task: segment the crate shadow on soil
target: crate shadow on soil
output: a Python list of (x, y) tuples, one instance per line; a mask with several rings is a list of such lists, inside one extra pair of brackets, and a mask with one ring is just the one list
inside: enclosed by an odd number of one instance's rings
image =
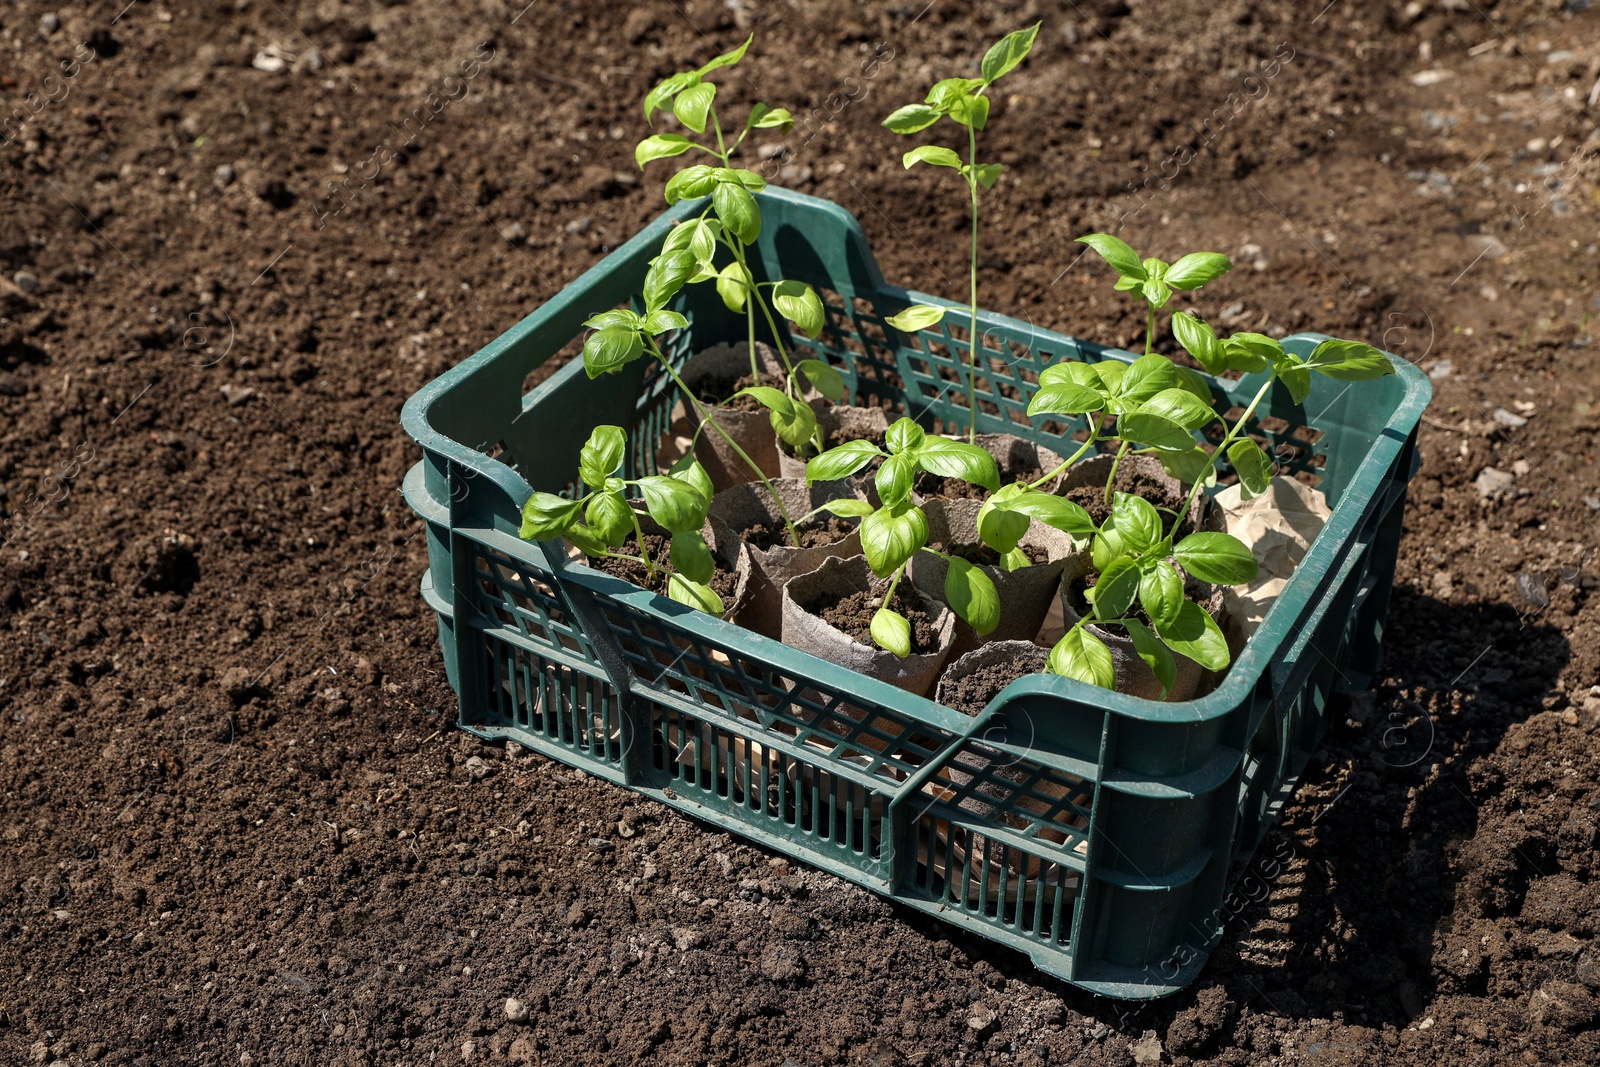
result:
[[(1434, 998), (1440, 974), (1434, 935), (1449, 928), (1458, 886), (1451, 874), (1452, 856), (1479, 833), (1479, 812), (1468, 776), (1473, 760), (1497, 749), (1509, 728), (1541, 711), (1570, 655), (1567, 639), (1557, 628), (1504, 603), (1450, 603), (1398, 586), (1389, 614), (1384, 667), (1368, 692), (1338, 699), (1330, 734), (1309, 763), (1296, 796), (1232, 884), (1241, 889), (1249, 879), (1265, 887), (1224, 912), (1224, 935), (1198, 979), (1185, 991), (1149, 1004), (1116, 1003), (1042, 976), (1020, 955), (901, 908), (903, 918), (932, 940), (951, 940), (972, 960), (986, 960), (1008, 979), (1054, 991), (1073, 1009), (1129, 1032), (1166, 1028), (1203, 993), (1222, 986), (1229, 1001), (1288, 1017), (1404, 1027)], [(1552, 847), (1520, 848), (1506, 874), (1510, 892), (1556, 867)]]

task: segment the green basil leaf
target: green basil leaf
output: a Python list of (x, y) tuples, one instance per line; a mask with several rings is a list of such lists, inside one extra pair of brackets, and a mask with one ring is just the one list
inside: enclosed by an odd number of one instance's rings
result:
[(940, 322), (946, 312), (946, 308), (929, 305), (913, 305), (900, 313), (886, 318), (887, 324), (902, 332), (913, 333)]
[(1173, 291), (1172, 287), (1161, 278), (1147, 278), (1141, 285), (1141, 291), (1147, 301), (1156, 308), (1163, 308), (1169, 301)]
[(1003, 554), (1000, 565), (1005, 571), (1012, 572), (1026, 568), (1033, 565), (1032, 559), (1019, 547)]
[(883, 120), (882, 125), (895, 133), (905, 135), (918, 132), (934, 124), (940, 116), (940, 112), (923, 104), (912, 104), (900, 108)]
[(737, 313), (743, 313), (748, 298), (752, 279), (745, 267), (735, 261), (727, 264), (719, 273), (716, 280), (716, 289), (725, 306)]
[(983, 79), (958, 77), (944, 79), (936, 83), (930, 90), (925, 100), (928, 105), (943, 114), (948, 112), (957, 100), (984, 85)]
[(996, 503), (992, 496), (980, 508), (977, 524), (979, 535), (983, 543), (1003, 555), (1016, 550), (1022, 537), (1027, 534), (1031, 521), (1030, 517), (1023, 512), (1011, 510)]
[(749, 396), (773, 413), (780, 414), (787, 418), (792, 418), (796, 404), (780, 390), (765, 386), (751, 386), (738, 391), (735, 396)]
[(1043, 384), (1030, 401), (1027, 410), (1028, 416), (1055, 415), (1076, 415), (1099, 411), (1105, 406), (1105, 400), (1097, 390), (1073, 383)]
[(613, 373), (643, 354), (644, 346), (642, 337), (634, 328), (614, 326), (595, 331), (584, 343), (583, 356), (586, 373), (591, 380), (604, 373)]
[(1092, 536), (1097, 529), (1089, 513), (1080, 505), (1063, 497), (1035, 490), (1028, 490), (1014, 496), (1000, 500), (994, 505), (1004, 510), (1018, 513), (1081, 539)]
[(773, 290), (773, 306), (778, 312), (791, 321), (807, 336), (814, 339), (819, 335), (825, 324), (824, 308), (820, 299), (812, 287), (800, 282), (785, 280), (777, 283)]
[(958, 155), (952, 150), (946, 147), (931, 145), (922, 145), (903, 154), (903, 166), (908, 169), (921, 161), (933, 165), (953, 168), (959, 170), (962, 164)]
[(620, 326), (630, 328), (636, 328), (642, 324), (641, 317), (630, 310), (622, 309), (616, 309), (599, 313), (584, 321), (583, 326), (592, 329), (601, 329)]
[(694, 145), (689, 139), (679, 134), (656, 134), (643, 139), (636, 145), (635, 152), (636, 163), (642, 170), (650, 162), (660, 159), (674, 157), (687, 151)]
[(674, 114), (684, 126), (699, 134), (704, 133), (706, 127), (708, 114), (713, 102), (717, 88), (714, 83), (702, 81), (687, 87), (677, 94), (672, 105)]
[(740, 46), (728, 52), (718, 55), (700, 68), (697, 73), (702, 76), (720, 68), (731, 66), (740, 61), (746, 53), (753, 39), (753, 32)]
[(1276, 366), (1277, 379), (1287, 388), (1295, 404), (1299, 405), (1304, 403), (1308, 397), (1311, 389), (1311, 373), (1305, 366), (1291, 360), (1286, 360)]
[(1198, 252), (1185, 255), (1168, 268), (1163, 278), (1172, 288), (1187, 291), (1197, 289), (1232, 269), (1232, 262), (1226, 255), (1212, 252)]
[(580, 452), (579, 469), (582, 480), (593, 489), (601, 489), (605, 484), (607, 479), (621, 467), (625, 457), (626, 433), (620, 426), (602, 425), (594, 428)]
[(882, 452), (872, 442), (863, 440), (848, 441), (809, 460), (806, 466), (807, 485), (823, 482), (837, 481), (854, 475), (874, 459), (883, 456)]
[(688, 326), (688, 319), (679, 312), (663, 309), (659, 309), (647, 316), (642, 325), (643, 330), (652, 337), (673, 329), (682, 329)]
[(714, 495), (715, 489), (707, 471), (690, 453), (680, 458), (669, 470), (669, 476), (688, 484), (699, 492), (708, 502)]
[(581, 523), (577, 523), (567, 530), (565, 536), (567, 540), (587, 556), (595, 557), (604, 556), (611, 548), (593, 529)]
[(825, 502), (815, 510), (824, 511), (841, 518), (861, 518), (871, 514), (876, 510), (870, 502), (856, 498), (840, 498)]
[(953, 556), (949, 560), (944, 586), (945, 598), (951, 609), (981, 635), (992, 633), (1000, 621), (1000, 599), (993, 582), (984, 571), (961, 557)]
[(995, 459), (989, 452), (972, 444), (939, 437), (929, 437), (916, 449), (915, 462), (924, 470), (939, 476), (957, 478), (982, 487), (992, 492), (999, 488), (999, 473)]
[(762, 223), (760, 209), (750, 191), (738, 184), (730, 182), (721, 182), (716, 185), (712, 192), (713, 208), (726, 230), (748, 246), (759, 237)]
[(1252, 439), (1242, 438), (1230, 445), (1227, 453), (1229, 460), (1239, 477), (1244, 498), (1250, 499), (1266, 492), (1270, 486), (1274, 466), (1270, 457)]
[(878, 494), (885, 507), (896, 507), (909, 500), (916, 468), (915, 456), (908, 454), (901, 453), (892, 455), (877, 470), (875, 481)]
[(1163, 390), (1141, 404), (1137, 410), (1142, 413), (1159, 415), (1190, 431), (1200, 429), (1218, 417), (1212, 408), (1186, 389), (1178, 387)]
[(770, 413), (769, 420), (776, 434), (793, 448), (797, 450), (812, 442), (817, 430), (818, 424), (814, 409), (807, 402), (801, 401), (792, 403), (786, 412), (769, 406)]
[(709, 583), (715, 570), (715, 561), (701, 534), (697, 532), (677, 533), (672, 539), (669, 557), (672, 565), (677, 572), (697, 584)]
[(927, 520), (921, 509), (909, 504), (902, 504), (896, 507), (885, 506), (864, 519), (861, 524), (861, 536), (864, 555), (874, 573), (881, 578), (887, 578), (926, 545), (928, 534)]
[(1227, 369), (1248, 372), (1261, 371), (1283, 359), (1285, 352), (1281, 344), (1273, 338), (1257, 333), (1244, 332), (1232, 335), (1222, 342)]
[(1119, 491), (1114, 494), (1112, 508), (1107, 523), (1115, 528), (1124, 547), (1132, 554), (1142, 553), (1163, 539), (1163, 521), (1160, 513), (1154, 505), (1139, 496)]
[(1370, 345), (1358, 341), (1330, 339), (1320, 343), (1312, 353), (1309, 362), (1309, 368), (1336, 380), (1347, 381), (1369, 380), (1397, 373), (1392, 361), (1381, 351)]
[(1208, 485), (1215, 482), (1215, 471), (1212, 455), (1197, 446), (1186, 452), (1172, 451), (1163, 451), (1159, 453), (1159, 458), (1166, 473), (1181, 482), (1192, 485), (1195, 481), (1204, 478)]
[(910, 655), (910, 624), (906, 618), (885, 606), (878, 609), (872, 618), (869, 629), (874, 642), (880, 647), (903, 659)]
[(707, 585), (694, 582), (681, 573), (675, 572), (668, 575), (667, 588), (667, 595), (673, 601), (715, 616), (721, 616), (725, 609), (724, 604), (719, 595)]
[(1211, 326), (1190, 312), (1177, 311), (1172, 314), (1171, 321), (1173, 332), (1182, 347), (1201, 364), (1209, 374), (1216, 375), (1227, 369), (1226, 355)]
[(843, 403), (846, 395), (845, 381), (838, 371), (828, 364), (818, 359), (803, 359), (796, 364), (796, 369), (816, 391), (834, 403)]
[(634, 518), (631, 508), (622, 494), (615, 492), (603, 492), (587, 497), (584, 515), (585, 521), (590, 531), (609, 549), (619, 549), (634, 531)]
[(1176, 625), (1184, 600), (1184, 584), (1182, 578), (1171, 564), (1164, 560), (1149, 560), (1142, 564), (1138, 590), (1139, 602), (1160, 632)]
[(1150, 668), (1161, 687), (1163, 700), (1171, 690), (1176, 680), (1176, 662), (1170, 650), (1141, 622), (1135, 619), (1128, 619), (1124, 625), (1138, 655)]
[(1094, 233), (1077, 238), (1078, 242), (1087, 244), (1092, 248), (1123, 277), (1142, 281), (1145, 277), (1145, 271), (1139, 256), (1132, 248), (1119, 238), (1106, 233)]
[(738, 185), (752, 193), (759, 193), (767, 187), (767, 180), (756, 172), (748, 169), (740, 168), (718, 168), (715, 172), (719, 181)]
[(645, 117), (648, 124), (653, 124), (653, 116), (655, 111), (666, 106), (681, 90), (700, 81), (700, 74), (693, 72), (682, 72), (673, 75), (662, 81), (645, 96), (643, 104)]
[(890, 426), (886, 434), (886, 444), (889, 452), (895, 454), (915, 451), (922, 446), (925, 439), (925, 432), (909, 417), (902, 417)]
[(1138, 409), (1120, 417), (1117, 423), (1116, 434), (1122, 440), (1167, 451), (1186, 452), (1195, 447), (1195, 438), (1191, 432), (1165, 416)]
[(1127, 556), (1114, 561), (1100, 573), (1099, 578), (1093, 589), (1093, 608), (1095, 617), (1104, 620), (1118, 619), (1125, 615), (1135, 599), (1139, 585), (1140, 573), (1138, 564)]
[(520, 537), (526, 540), (548, 540), (565, 535), (570, 527), (576, 522), (583, 509), (583, 502), (569, 500), (549, 493), (535, 492), (522, 507)]
[(1073, 627), (1051, 649), (1046, 669), (1050, 673), (1079, 680), (1109, 690), (1114, 690), (1116, 686), (1114, 662), (1109, 649), (1100, 639), (1082, 627)]
[[(979, 132), (985, 129), (990, 108), (990, 101), (988, 97), (980, 94), (973, 93), (954, 98), (948, 112), (951, 119), (961, 125), (969, 125)], [(992, 187), (993, 180), (987, 184)]]
[(1230, 586), (1247, 584), (1255, 580), (1258, 573), (1257, 561), (1251, 551), (1242, 541), (1230, 534), (1218, 532), (1197, 532), (1189, 535), (1175, 545), (1172, 556), (1187, 572), (1203, 581)]
[(643, 296), (646, 308), (652, 312), (663, 308), (699, 270), (699, 262), (689, 250), (677, 250), (659, 255), (652, 262), (646, 273), (643, 285)]
[(712, 167), (700, 164), (696, 164), (675, 173), (666, 183), (664, 190), (665, 198), (669, 204), (675, 204), (684, 199), (694, 199), (710, 194), (718, 184)]
[(1158, 635), (1171, 650), (1192, 660), (1209, 670), (1221, 670), (1227, 667), (1231, 659), (1226, 639), (1215, 621), (1198, 604), (1185, 600), (1181, 605), (1178, 619), (1169, 627), (1158, 629)]
[(1063, 360), (1047, 368), (1039, 374), (1039, 383), (1040, 387), (1062, 384), (1075, 385), (1099, 391), (1103, 389), (1105, 384), (1093, 365), (1079, 361)]
[(794, 124), (793, 116), (787, 109), (770, 107), (764, 103), (757, 103), (753, 107), (747, 122), (748, 127), (754, 129), (777, 129), (784, 133), (790, 132)]
[(698, 533), (705, 522), (709, 500), (689, 482), (666, 476), (649, 476), (635, 482), (642, 494), (649, 514), (660, 525), (674, 534), (694, 532)]
[(1091, 540), (1091, 560), (1096, 570), (1103, 570), (1118, 558), (1127, 554), (1122, 536), (1109, 518)]
[(1137, 403), (1150, 399), (1161, 391), (1178, 387), (1178, 378), (1175, 365), (1167, 357), (1157, 354), (1151, 354), (1140, 358), (1127, 365), (1116, 390), (1118, 397), (1126, 402)]
[(1031, 26), (1008, 34), (990, 48), (984, 56), (980, 67), (985, 83), (992, 83), (1019, 65), (1028, 54), (1033, 46), (1041, 24), (1037, 22)]

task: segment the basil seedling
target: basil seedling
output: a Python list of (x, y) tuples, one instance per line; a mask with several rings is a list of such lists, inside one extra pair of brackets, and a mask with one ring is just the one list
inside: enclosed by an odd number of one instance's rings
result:
[[(979, 189), (992, 189), (1005, 168), (999, 163), (979, 163), (977, 153), (977, 133), (986, 128), (991, 100), (985, 93), (998, 79), (1018, 66), (1033, 48), (1040, 24), (1006, 35), (989, 49), (980, 63), (980, 78), (946, 78), (933, 86), (923, 103), (908, 105), (893, 112), (881, 124), (902, 136), (917, 133), (946, 118), (966, 128), (968, 156), (965, 162), (951, 148), (925, 144), (904, 153), (902, 161), (906, 170), (918, 163), (951, 168), (961, 175), (969, 191), (971, 226), (969, 285), (969, 349), (967, 383), (969, 415), (969, 443), (976, 439), (976, 379), (978, 363), (978, 293)], [(915, 305), (886, 320), (890, 325), (909, 334), (941, 322), (947, 309), (934, 305)]]

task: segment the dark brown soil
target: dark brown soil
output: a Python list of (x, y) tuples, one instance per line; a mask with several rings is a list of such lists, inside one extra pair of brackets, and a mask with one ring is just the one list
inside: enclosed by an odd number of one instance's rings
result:
[[(1156, 507), (1160, 513), (1165, 530), (1186, 503), (1187, 495), (1155, 482), (1125, 464), (1119, 465), (1112, 487), (1114, 492), (1124, 492), (1139, 496)], [(1086, 509), (1097, 526), (1104, 523), (1111, 513), (1111, 506), (1106, 499), (1105, 485), (1102, 481), (1099, 485), (1076, 486), (1062, 495)], [(1179, 531), (1179, 536), (1193, 531), (1193, 523), (1185, 520)]]
[[(853, 521), (831, 515), (824, 515), (796, 525), (796, 531), (802, 548), (822, 547), (835, 544), (847, 537), (857, 526), (859, 520)], [(792, 545), (787, 528), (780, 522), (773, 525), (758, 523), (739, 532), (743, 540), (754, 548), (767, 549)]]
[(1014, 680), (1043, 670), (1050, 656), (1047, 650), (1039, 648), (1036, 655), (1024, 653), (1018, 657), (980, 667), (956, 679), (950, 679), (948, 675), (942, 680), (940, 693), (945, 705), (968, 715), (978, 715), (996, 695)]
[[(924, 498), (941, 497), (947, 499), (984, 499), (990, 494), (986, 488), (964, 480), (936, 475), (926, 471), (919, 471), (913, 483), (913, 490)], [(1012, 470), (1001, 468), (999, 483), (1001, 487), (1018, 482), (1031, 482), (1040, 478), (1045, 472), (1036, 466)]]
[[(737, 378), (719, 376), (703, 378), (694, 386), (697, 396), (708, 405), (718, 404), (742, 390), (758, 383), (753, 376), (746, 374)], [(761, 403), (751, 396), (741, 396), (724, 405), (724, 410), (748, 412), (767, 410)], [(780, 377), (764, 373), (760, 384), (783, 390), (786, 382)]]
[[(0, 280), (25, 272), (38, 288), (0, 295), (0, 1064), (429, 1064), (621, 1064), (1119, 1064), (1165, 1064), (1554, 1065), (1600, 1063), (1596, 1028), (1600, 666), (1597, 265), (1591, 94), (1600, 5), (1516, 0), (1470, 4), (1224, 0), (1208, 4), (748, 4), (135, 3), (131, 7), (17, 0), (0, 17), (5, 49), (0, 167)], [(1119, 1006), (1038, 974), (1025, 958), (607, 784), (456, 731), (435, 618), (418, 595), (428, 534), (396, 492), (419, 453), (398, 426), (404, 399), (533, 311), (660, 213), (668, 162), (634, 166), (643, 93), (757, 33), (739, 73), (719, 75), (718, 112), (737, 121), (757, 98), (796, 111), (774, 179), (836, 201), (858, 216), (888, 281), (960, 299), (968, 221), (960, 187), (939, 167), (904, 168), (882, 118), (942, 77), (972, 73), (990, 41), (1037, 16), (1045, 20), (1035, 55), (1000, 86), (982, 150), (1008, 168), (984, 208), (983, 306), (1107, 345), (1142, 345), (1144, 314), (1073, 237), (1113, 230), (1148, 255), (1219, 249), (1239, 266), (1198, 293), (1174, 296), (1227, 332), (1314, 329), (1382, 344), (1436, 376), (1384, 640), (1388, 659), (1370, 696), (1335, 706), (1332, 731), (1262, 852), (1284, 860), (1228, 918), (1219, 950), (1188, 992), (1152, 1006)], [(404, 124), (483, 41), (494, 58), (392, 158)], [(282, 72), (251, 66), (269, 44), (296, 56)], [(1487, 467), (1514, 479), (1505, 493), (1474, 488)], [(328, 180), (376, 175), (330, 201)], [(530, 1006), (527, 1024), (505, 1018), (507, 996)]]
[[(883, 594), (889, 583), (874, 583), (874, 589), (851, 594), (840, 600), (819, 599), (799, 606), (864, 644), (873, 645), (870, 628), (872, 617), (884, 603)], [(925, 610), (907, 582), (902, 581), (887, 605), (911, 622), (911, 654), (928, 654), (938, 647), (939, 635), (935, 625), (935, 616)]]
[[(591, 567), (633, 583), (651, 591), (665, 595), (667, 586), (667, 564), (670, 552), (670, 538), (647, 532), (644, 538), (649, 557), (656, 565), (653, 571), (640, 560), (611, 557), (591, 557), (586, 560)], [(724, 602), (725, 606), (731, 606), (737, 585), (737, 575), (730, 570), (719, 568), (713, 573), (709, 586)], [(631, 535), (619, 550), (620, 555), (639, 556), (637, 539)]]
[[(937, 545), (933, 546), (951, 555), (959, 557), (979, 566), (999, 566), (1002, 556), (988, 545), (980, 543), (958, 543), (950, 545)], [(1047, 550), (1034, 545), (1021, 545), (1022, 550), (1033, 565), (1048, 561), (1049, 556)]]

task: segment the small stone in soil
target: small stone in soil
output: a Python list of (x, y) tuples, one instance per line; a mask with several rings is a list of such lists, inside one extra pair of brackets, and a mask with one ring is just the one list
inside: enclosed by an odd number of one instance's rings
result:
[[(874, 644), (870, 629), (872, 617), (883, 604), (883, 592), (888, 588), (886, 583), (876, 583), (871, 590), (853, 593), (831, 604), (823, 600), (799, 606), (869, 647)], [(939, 639), (934, 616), (925, 611), (908, 587), (909, 583), (903, 579), (889, 605), (890, 609), (907, 618), (911, 628), (911, 654), (916, 655), (931, 653), (938, 647)]]

